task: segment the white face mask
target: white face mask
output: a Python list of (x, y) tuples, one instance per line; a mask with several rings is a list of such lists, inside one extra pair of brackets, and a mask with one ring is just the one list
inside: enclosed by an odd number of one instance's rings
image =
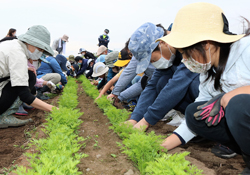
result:
[(168, 45), (168, 48), (171, 54), (171, 56), (169, 60), (165, 59), (162, 55), (161, 47), (159, 44), (161, 55), (161, 57), (158, 61), (151, 63), (156, 69), (166, 69), (171, 66), (172, 66), (173, 62), (175, 58), (175, 55), (174, 55)]
[(29, 58), (31, 58), (33, 60), (37, 60), (42, 56), (43, 52), (42, 52), (37, 49), (35, 49), (35, 50), (32, 54), (28, 49)]
[(182, 61), (185, 65), (191, 72), (198, 73), (204, 73), (208, 71), (211, 67), (211, 59), (210, 46), (209, 49), (210, 62), (208, 63), (202, 64), (204, 63), (200, 63), (194, 59), (190, 56), (190, 58), (188, 59), (183, 58)]

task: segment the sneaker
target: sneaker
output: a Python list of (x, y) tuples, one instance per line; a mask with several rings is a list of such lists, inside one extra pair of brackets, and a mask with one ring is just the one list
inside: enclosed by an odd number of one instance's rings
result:
[(218, 144), (214, 146), (211, 150), (212, 153), (214, 154), (218, 157), (227, 159), (235, 157), (237, 154), (238, 153), (236, 153), (229, 148), (221, 144)]
[(53, 82), (49, 81), (48, 81), (46, 85), (51, 89), (51, 91), (55, 90), (56, 88), (56, 86)]
[(133, 111), (135, 108), (137, 103), (135, 101), (131, 101), (128, 105), (129, 108), (127, 109), (132, 112), (133, 112)]

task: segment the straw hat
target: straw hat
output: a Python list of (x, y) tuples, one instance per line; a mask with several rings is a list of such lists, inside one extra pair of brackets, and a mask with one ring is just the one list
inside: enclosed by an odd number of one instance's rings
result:
[(92, 77), (98, 77), (108, 72), (109, 69), (108, 66), (107, 66), (103, 63), (101, 62), (99, 62), (95, 64), (93, 68), (93, 72)]
[(227, 43), (234, 42), (238, 40), (245, 35), (234, 35), (228, 31), (228, 23), (226, 17), (225, 17), (221, 8), (215, 5), (208, 3), (201, 2), (197, 3), (193, 3), (183, 7), (184, 8), (180, 9), (175, 18), (172, 29), (170, 34), (155, 41), (159, 41), (161, 40), (176, 48), (184, 48), (190, 46), (199, 42), (208, 40), (215, 41), (221, 43)]
[(35, 25), (31, 27), (30, 27), (26, 33), (18, 36), (18, 38), (19, 40), (27, 43), (31, 45), (39, 48), (44, 50), (44, 53), (47, 55), (53, 56), (55, 54), (50, 46), (50, 32), (44, 26), (40, 25)]

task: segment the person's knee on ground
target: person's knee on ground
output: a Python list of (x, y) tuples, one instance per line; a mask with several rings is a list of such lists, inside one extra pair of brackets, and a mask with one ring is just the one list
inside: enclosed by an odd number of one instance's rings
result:
[(238, 145), (240, 146), (240, 148), (245, 154), (250, 155), (250, 149), (249, 151), (250, 143), (250, 138), (248, 133), (250, 132), (250, 112), (249, 108), (247, 104), (249, 103), (250, 99), (250, 95), (248, 94), (242, 94), (234, 97), (230, 100), (225, 110), (225, 115), (228, 127)]

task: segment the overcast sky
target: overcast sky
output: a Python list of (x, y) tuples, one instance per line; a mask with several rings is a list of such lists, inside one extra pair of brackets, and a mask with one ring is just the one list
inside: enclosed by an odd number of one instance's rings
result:
[[(125, 43), (135, 30), (141, 25), (146, 22), (151, 22), (155, 24), (161, 23), (166, 29), (172, 21), (174, 21), (175, 16), (179, 9), (188, 4), (202, 1), (194, 0), (110, 0), (0, 0), (0, 14), (1, 18), (0, 37), (4, 38), (10, 28), (17, 28), (17, 36), (26, 32), (28, 28), (35, 24), (43, 25), (51, 32), (51, 45), (53, 40), (60, 37), (64, 34), (66, 34), (70, 37), (66, 47), (66, 55), (72, 54), (77, 55), (80, 47), (82, 47), (92, 52), (97, 52), (98, 36), (104, 33), (103, 32), (105, 28), (110, 30), (109, 37), (110, 35), (109, 49), (114, 50), (119, 50), (123, 48)], [(230, 31), (237, 33), (242, 33), (242, 21), (240, 15), (250, 19), (250, 0), (204, 0), (201, 2), (208, 2), (217, 5), (222, 8), (225, 13), (230, 25)]]

